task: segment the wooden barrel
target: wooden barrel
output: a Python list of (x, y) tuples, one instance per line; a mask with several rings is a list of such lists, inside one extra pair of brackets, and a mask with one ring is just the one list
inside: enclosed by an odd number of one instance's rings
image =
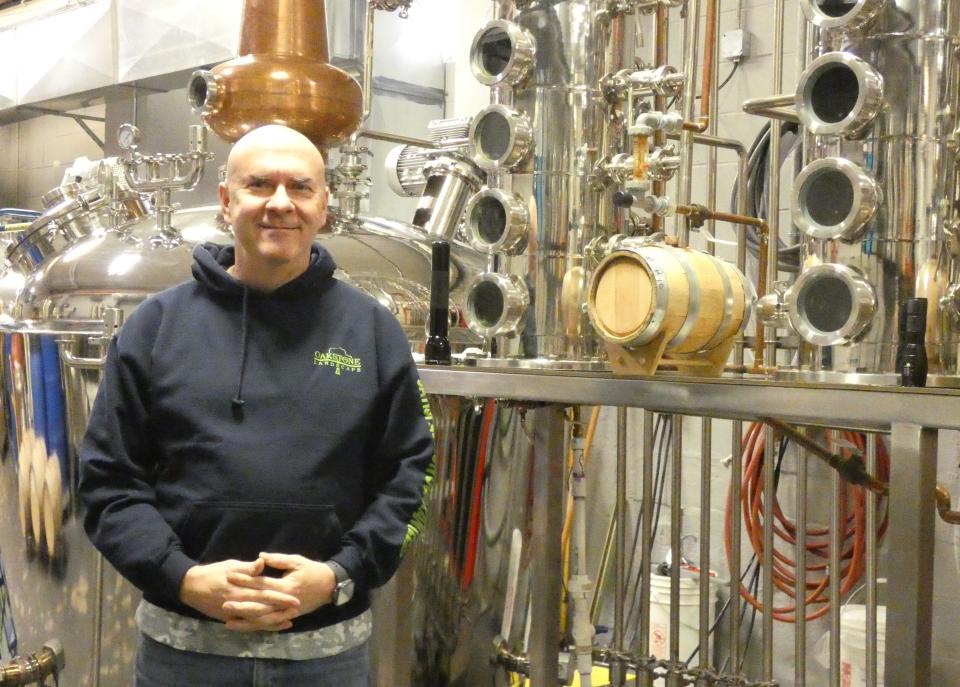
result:
[(751, 290), (744, 276), (729, 263), (699, 251), (660, 245), (642, 245), (620, 248), (603, 259), (593, 273), (588, 294), (588, 309), (593, 326), (606, 341), (627, 347), (644, 346), (662, 334), (668, 337), (666, 351), (672, 353), (691, 353), (710, 350), (736, 334), (749, 317)]

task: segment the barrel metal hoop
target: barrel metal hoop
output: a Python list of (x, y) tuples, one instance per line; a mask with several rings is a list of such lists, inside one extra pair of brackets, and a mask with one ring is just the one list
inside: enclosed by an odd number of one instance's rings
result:
[[(733, 318), (734, 296), (732, 287), (727, 270), (720, 264), (716, 265), (720, 274), (725, 296), (724, 301), (724, 311), (722, 320), (715, 333), (702, 349), (704, 350), (711, 350), (719, 344), (725, 337), (724, 333)], [(746, 295), (744, 295), (744, 301), (746, 304)]]
[(689, 337), (695, 326), (699, 317), (700, 303), (699, 283), (697, 276), (688, 260), (684, 259), (677, 259), (681, 266), (687, 278), (688, 284), (688, 309), (686, 317), (683, 324), (678, 332), (668, 344), (668, 349), (676, 347), (680, 345)]
[(669, 298), (669, 287), (666, 273), (662, 267), (639, 252), (629, 250), (643, 259), (646, 266), (653, 277), (655, 284), (655, 305), (653, 314), (641, 333), (625, 344), (629, 346), (641, 346), (650, 342), (661, 330), (666, 317)]

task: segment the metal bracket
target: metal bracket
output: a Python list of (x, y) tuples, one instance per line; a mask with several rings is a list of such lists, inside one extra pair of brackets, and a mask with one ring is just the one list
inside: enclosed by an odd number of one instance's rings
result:
[(105, 150), (105, 143), (90, 127), (86, 122), (93, 121), (103, 123), (107, 122), (105, 118), (88, 115), (82, 115), (58, 111), (53, 109), (26, 105), (28, 106), (21, 106), (21, 109), (45, 115), (63, 117), (73, 119), (93, 141), (101, 150)]

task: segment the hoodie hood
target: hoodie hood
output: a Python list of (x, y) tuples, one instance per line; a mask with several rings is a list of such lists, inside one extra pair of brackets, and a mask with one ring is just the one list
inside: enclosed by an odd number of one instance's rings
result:
[[(235, 250), (233, 246), (210, 243), (202, 243), (194, 247), (192, 272), (195, 279), (207, 288), (216, 293), (242, 295), (246, 289), (243, 283), (228, 273), (227, 269), (235, 263)], [(336, 268), (333, 257), (323, 248), (315, 244), (311, 248), (311, 252), (308, 267), (304, 273), (273, 291), (269, 295), (276, 298), (294, 298), (309, 292), (314, 292), (330, 280)]]
[(235, 247), (211, 243), (204, 243), (196, 246), (193, 255), (195, 261), (192, 270), (193, 276), (202, 285), (215, 293), (238, 296), (242, 299), (240, 318), (240, 349), (236, 392), (231, 401), (235, 413), (239, 415), (245, 402), (243, 398), (243, 384), (246, 371), (249, 321), (248, 312), (251, 290), (265, 298), (290, 300), (317, 293), (329, 285), (336, 266), (333, 259), (326, 250), (316, 245), (312, 245), (308, 266), (304, 273), (269, 293), (257, 292), (228, 273), (227, 269), (235, 263)]

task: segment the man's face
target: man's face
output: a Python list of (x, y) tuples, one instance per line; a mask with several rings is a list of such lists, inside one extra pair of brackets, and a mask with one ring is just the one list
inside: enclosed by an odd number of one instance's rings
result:
[(312, 241), (326, 222), (327, 195), (322, 159), (315, 150), (299, 150), (296, 144), (285, 144), (275, 147), (259, 146), (245, 149), (231, 161), (227, 182), (220, 187), (221, 203), (225, 219), (233, 226), (238, 263), (252, 270), (273, 270), (307, 269)]

